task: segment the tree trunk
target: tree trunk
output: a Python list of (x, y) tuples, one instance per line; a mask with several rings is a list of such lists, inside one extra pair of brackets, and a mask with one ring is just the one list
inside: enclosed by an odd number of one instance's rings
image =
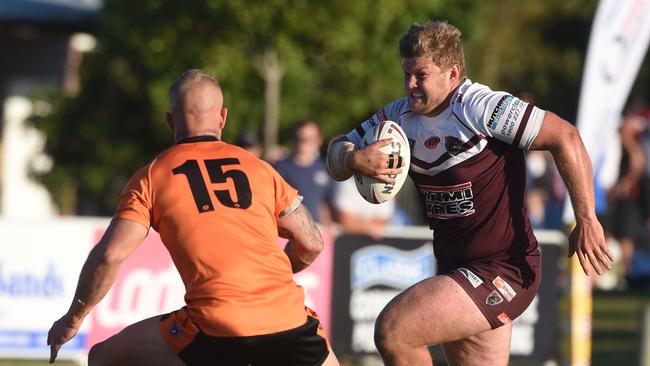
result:
[(276, 148), (278, 141), (279, 115), (280, 111), (281, 83), (284, 71), (279, 62), (276, 50), (273, 48), (269, 48), (255, 61), (255, 66), (265, 83), (265, 95), (264, 100), (265, 104), (263, 137), (264, 147), (263, 157), (266, 159), (272, 158), (272, 153)]

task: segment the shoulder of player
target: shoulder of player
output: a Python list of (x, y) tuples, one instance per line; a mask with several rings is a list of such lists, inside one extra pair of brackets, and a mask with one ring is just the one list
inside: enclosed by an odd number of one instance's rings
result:
[(399, 121), (400, 117), (405, 114), (410, 112), (408, 105), (408, 101), (406, 95), (389, 103), (379, 112), (376, 114), (380, 114), (383, 112), (384, 116), (383, 120)]
[(474, 110), (478, 112), (481, 112), (490, 104), (496, 103), (494, 99), (509, 98), (513, 98), (512, 94), (502, 91), (495, 91), (485, 85), (466, 79), (464, 83), (461, 84), (454, 98), (451, 102), (454, 113), (459, 114), (465, 114)]
[(170, 168), (170, 164), (177, 164), (180, 156), (192, 156), (193, 159), (201, 159), (203, 158), (210, 159), (222, 157), (234, 158), (238, 160), (240, 164), (252, 165), (260, 168), (265, 162), (244, 149), (235, 145), (223, 142), (217, 145), (219, 151), (215, 153), (215, 157), (211, 157), (207, 155), (205, 150), (201, 149), (194, 154), (186, 149), (200, 149), (196, 146), (180, 144), (174, 145), (160, 152), (147, 166), (151, 170), (166, 170)]

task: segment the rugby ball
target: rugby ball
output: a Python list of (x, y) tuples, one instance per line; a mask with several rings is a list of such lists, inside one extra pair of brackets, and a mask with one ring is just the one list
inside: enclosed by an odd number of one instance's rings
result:
[(369, 145), (379, 140), (392, 138), (392, 143), (381, 148), (381, 151), (389, 155), (389, 167), (402, 167), (402, 172), (394, 178), (397, 178), (393, 184), (385, 183), (375, 179), (355, 173), (354, 178), (356, 185), (358, 191), (365, 200), (374, 204), (379, 204), (387, 201), (391, 199), (396, 195), (403, 185), (407, 177), (410, 164), (410, 149), (406, 135), (402, 129), (396, 122), (390, 121), (383, 121), (378, 125), (368, 130), (362, 139), (360, 148), (364, 148)]

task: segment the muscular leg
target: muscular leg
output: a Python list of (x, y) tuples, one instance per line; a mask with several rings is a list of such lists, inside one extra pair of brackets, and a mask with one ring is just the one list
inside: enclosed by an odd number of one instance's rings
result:
[(130, 325), (117, 334), (100, 343), (93, 346), (90, 351), (88, 359), (89, 366), (117, 365), (159, 365), (180, 366), (186, 364), (170, 350), (164, 341), (160, 333), (160, 316), (155, 316)]
[[(431, 365), (432, 361), (427, 348), (428, 345), (447, 343), (460, 340), (492, 330), (491, 326), (476, 305), (457, 282), (446, 276), (437, 276), (422, 281), (406, 290), (392, 300), (378, 317), (375, 329), (375, 343), (386, 365)], [(491, 347), (504, 340), (498, 338), (491, 339), (481, 335), (481, 343)], [(460, 348), (460, 352), (469, 352), (471, 357), (476, 357), (476, 351), (468, 345)], [(450, 356), (455, 359), (458, 352), (449, 347)], [(499, 332), (510, 332), (508, 328)], [(507, 361), (508, 342), (505, 357)]]
[(329, 351), (329, 354), (325, 361), (324, 361), (322, 365), (325, 366), (338, 366), (340, 365), (338, 360), (331, 347), (328, 347)]
[(486, 331), (471, 337), (443, 344), (443, 350), (450, 366), (462, 365), (463, 366), (504, 366), (508, 364), (512, 324), (510, 323), (493, 330)]

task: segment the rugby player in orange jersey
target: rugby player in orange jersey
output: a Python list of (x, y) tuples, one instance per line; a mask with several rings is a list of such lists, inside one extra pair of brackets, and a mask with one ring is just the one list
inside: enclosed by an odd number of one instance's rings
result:
[[(171, 87), (167, 122), (176, 137), (176, 145), (160, 153), (154, 160), (134, 174), (120, 197), (114, 217), (103, 237), (90, 253), (82, 269), (74, 299), (67, 313), (54, 323), (48, 334), (48, 343), (51, 347), (50, 363), (55, 361), (59, 348), (76, 334), (85, 317), (110, 289), (122, 262), (133, 252), (146, 236), (150, 227), (158, 231), (184, 283), (186, 306), (169, 314), (155, 316), (129, 326), (117, 334), (91, 348), (89, 355), (90, 365), (324, 365), (339, 365), (314, 311), (305, 307), (303, 289), (294, 282), (292, 275), (310, 265), (324, 247), (321, 235), (296, 190), (286, 183), (270, 165), (240, 148), (220, 141), (227, 114), (220, 85), (211, 75), (199, 70), (189, 70), (182, 74)], [(283, 252), (278, 246), (278, 234), (289, 240)]]

